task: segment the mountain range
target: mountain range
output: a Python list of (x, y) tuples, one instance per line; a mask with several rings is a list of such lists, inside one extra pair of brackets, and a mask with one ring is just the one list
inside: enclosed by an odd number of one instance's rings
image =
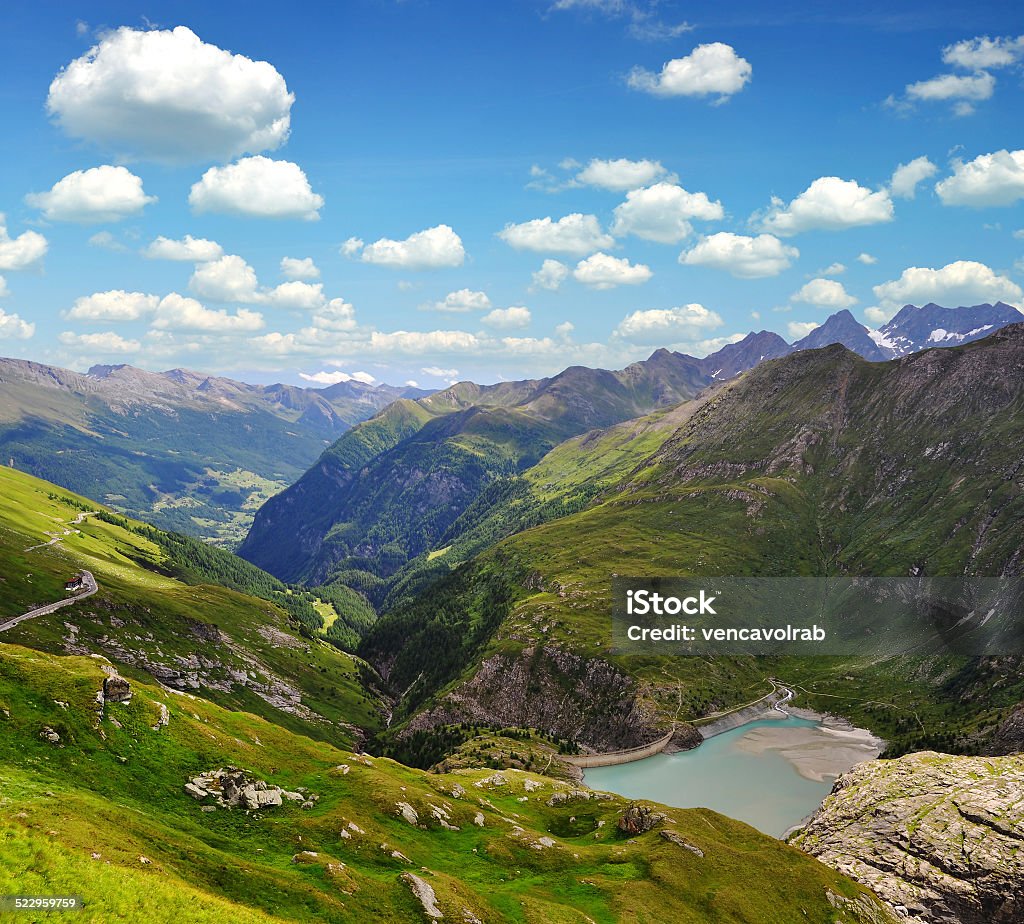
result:
[[(447, 567), (439, 554), (465, 539), (469, 520), (479, 520), (494, 491), (509, 490), (508, 478), (525, 472), (564, 439), (674, 406), (765, 361), (837, 343), (876, 363), (893, 357), (897, 342), (904, 355), (930, 347), (965, 343), (1024, 317), (1013, 307), (1000, 303), (952, 310), (907, 306), (881, 331), (870, 332), (843, 309), (792, 346), (772, 332), (753, 333), (702, 359), (663, 349), (617, 373), (574, 366), (554, 378), (484, 386), (462, 383), (417, 401), (397, 402), (342, 436), (300, 480), (262, 505), (238, 554), (285, 580), (321, 584), (336, 580), (359, 589), (379, 606), (414, 572), (435, 577)], [(514, 525), (493, 523), (490, 538), (506, 534)]]
[[(878, 662), (861, 659), (652, 658), (613, 652), (609, 635), (610, 575), (1020, 575), (1024, 566), (1024, 323), (1000, 305), (967, 309), (905, 308), (883, 330), (870, 332), (842, 311), (795, 345), (759, 332), (700, 360), (664, 349), (618, 372), (573, 367), (552, 378), (483, 386), (463, 382), (431, 395), (256, 387), (181, 371), (153, 375), (127, 367), (96, 367), (86, 376), (13, 360), (3, 366), (4, 426), (31, 451), (0, 471), (0, 776), (0, 892), (10, 871), (22, 885), (42, 867), (72, 870), (76, 889), (111, 919), (144, 909), (154, 919), (269, 921), (301, 917), (482, 920), (624, 920), (649, 907), (652, 920), (704, 920), (710, 904), (723, 920), (893, 921), (890, 912), (853, 881), (783, 844), (706, 810), (680, 810), (597, 795), (568, 781), (565, 751), (625, 749), (667, 736), (684, 748), (700, 741), (694, 723), (763, 694), (781, 677), (807, 707), (840, 714), (886, 739), (888, 758), (919, 751), (996, 755), (1019, 749), (1024, 673), (1017, 653), (975, 661), (949, 653)], [(920, 873), (961, 845), (914, 814), (947, 784), (973, 790), (975, 770), (995, 763), (943, 757), (940, 780), (927, 753), (881, 762), (837, 787), (799, 844), (836, 868), (875, 881), (850, 861), (864, 832), (891, 863), (912, 862), (930, 892), (920, 917), (931, 922), (935, 908), (997, 909), (1008, 878), (993, 851), (982, 878), (948, 866), (935, 876)], [(92, 477), (123, 510), (129, 497), (109, 488), (181, 463), (252, 472), (300, 436), (316, 445), (306, 413), (348, 427), (295, 484), (265, 503), (242, 550), (267, 572), (219, 548), (136, 521), (15, 468), (51, 454), (71, 478)], [(197, 784), (227, 775), (283, 804), (235, 812)], [(67, 580), (86, 569), (99, 589), (68, 608), (7, 626), (5, 620), (62, 597)], [(905, 772), (916, 782), (907, 814), (885, 797)], [(893, 905), (922, 894), (891, 875), (878, 887)], [(981, 807), (1004, 821), (1005, 788), (996, 781)], [(126, 702), (102, 699), (112, 675), (131, 685)], [(375, 400), (389, 402), (368, 420), (357, 420)]]
[(370, 417), (395, 399), (422, 396), (424, 391), (351, 381), (315, 389), (283, 385), (255, 386), (180, 369), (155, 374), (125, 365), (94, 366), (85, 374), (22, 360), (0, 359), (0, 459), (38, 476), (101, 500), (128, 514), (142, 516), (155, 524), (231, 544), (242, 537), (258, 504), (299, 476), (333, 440), (355, 423)]
[[(300, 524), (304, 552), (285, 561), (281, 573), (324, 576), (337, 571), (359, 571), (368, 586), (428, 545), (496, 473), (522, 469), (567, 436), (669, 406), (718, 381), (726, 380), (768, 359), (837, 342), (875, 362), (926, 348), (968, 342), (1021, 317), (1015, 308), (1001, 303), (954, 309), (906, 306), (879, 331), (869, 331), (844, 310), (792, 345), (770, 331), (756, 332), (702, 359), (664, 350), (620, 373), (573, 368), (551, 379), (481, 387), (462, 382), (444, 392), (448, 397), (422, 404), (429, 391), (348, 380), (325, 388), (253, 385), (178, 368), (157, 374), (124, 365), (93, 366), (86, 374), (23, 360), (0, 358), (0, 459), (73, 490), (102, 499), (121, 512), (231, 548), (246, 538), (256, 512), (273, 495), (296, 482), (321, 457), (325, 470), (346, 450), (331, 443), (395, 402), (403, 402), (352, 442), (369, 441), (352, 459), (377, 456), (375, 440), (389, 450), (430, 420), (452, 414), (446, 426), (427, 429), (427, 438), (447, 427), (448, 449), (462, 460), (466, 450), (480, 462), (465, 486), (452, 483), (453, 502), (442, 501), (436, 524), (411, 544), (381, 528), (364, 512), (317, 512), (330, 533), (336, 524), (355, 524), (335, 532), (339, 539), (315, 562), (325, 537), (309, 524)], [(268, 564), (260, 523), (245, 546), (247, 553)], [(486, 447), (479, 452), (472, 445), (481, 438)], [(357, 505), (368, 502), (358, 491)], [(404, 490), (400, 504), (412, 497)]]

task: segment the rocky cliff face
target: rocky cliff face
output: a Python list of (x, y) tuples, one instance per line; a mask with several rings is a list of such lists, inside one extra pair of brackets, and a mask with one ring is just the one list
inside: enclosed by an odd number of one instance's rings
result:
[[(587, 659), (556, 645), (529, 647), (515, 654), (497, 654), (485, 660), (474, 678), (451, 691), (434, 707), (416, 716), (408, 727), (410, 732), (458, 722), (536, 728), (554, 736), (567, 738), (599, 752), (644, 746), (666, 734), (667, 730), (643, 700), (642, 691), (634, 679), (602, 659)], [(672, 742), (677, 750), (696, 746), (703, 739), (694, 727), (682, 724)]]
[(859, 765), (841, 778), (811, 821), (790, 842), (871, 888), (905, 919), (933, 924), (1020, 924), (1024, 913), (1024, 756), (984, 758), (921, 752), (890, 761), (872, 761)]
[(996, 728), (985, 748), (985, 753), (992, 755), (1000, 755), (1019, 754), (1024, 751), (1024, 703), (1017, 706)]

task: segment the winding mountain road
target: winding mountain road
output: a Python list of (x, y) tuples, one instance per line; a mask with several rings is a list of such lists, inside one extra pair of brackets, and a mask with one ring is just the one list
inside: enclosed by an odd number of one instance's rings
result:
[(84, 570), (81, 573), (84, 585), (84, 590), (72, 596), (53, 603), (47, 604), (33, 609), (21, 615), (0, 623), (0, 632), (6, 631), (16, 626), (22, 622), (36, 617), (50, 614), (61, 608), (71, 605), (96, 593), (98, 589), (98, 585), (92, 573)]

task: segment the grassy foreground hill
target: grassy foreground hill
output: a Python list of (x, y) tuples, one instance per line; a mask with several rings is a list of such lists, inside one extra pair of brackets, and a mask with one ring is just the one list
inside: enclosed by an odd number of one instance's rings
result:
[[(194, 570), (198, 565), (186, 557), (189, 551), (167, 535), (119, 517), (101, 516), (102, 506), (10, 468), (0, 467), (0, 622), (66, 596), (63, 583), (82, 568), (93, 573), (99, 585), (98, 593), (68, 608), (22, 622), (0, 634), (0, 640), (55, 653), (98, 654), (110, 658), (128, 677), (161, 681), (167, 688), (194, 692), (232, 708), (253, 712), (294, 730), (346, 746), (382, 726), (382, 705), (363, 687), (368, 668), (315, 633), (296, 614), (320, 620), (310, 605), (298, 607), (285, 590), (273, 591), (275, 580), (224, 552), (199, 546), (198, 551), (214, 557), (225, 569), (215, 575), (221, 581), (254, 587), (262, 579), (272, 601), (230, 588)], [(205, 562), (207, 576), (216, 570)]]
[[(610, 575), (1019, 575), (1024, 540), (1024, 327), (1017, 324), (964, 347), (926, 351), (889, 363), (870, 363), (837, 345), (765, 363), (686, 409), (670, 429), (653, 418), (570, 440), (524, 474), (520, 508), (535, 509), (548, 497), (583, 495), (582, 508), (508, 537), (379, 620), (360, 649), (405, 696), (395, 715), (412, 731), (467, 722), (534, 727), (599, 748), (627, 747), (657, 738), (670, 723), (766, 693), (765, 677), (775, 672), (798, 686), (809, 705), (851, 716), (889, 740), (892, 754), (924, 747), (975, 753), (1024, 694), (1019, 652), (981, 662), (950, 657), (870, 663), (847, 659), (765, 663), (741, 658), (679, 659), (615, 656), (610, 649)], [(445, 650), (446, 658), (428, 657), (426, 651)]]
[[(628, 805), (619, 798), (577, 793), (569, 784), (531, 773), (469, 770), (443, 775), (425, 774), (384, 759), (360, 756), (299, 735), (251, 714), (230, 711), (201, 698), (134, 681), (130, 703), (97, 703), (106, 664), (97, 658), (52, 655), (0, 643), (0, 894), (76, 894), (86, 901), (82, 920), (175, 922), (390, 921), (529, 922), (533, 924), (644, 922), (654, 924), (884, 923), (893, 920), (875, 898), (846, 878), (782, 843), (707, 810), (658, 809), (667, 816), (648, 832), (628, 837), (616, 825)], [(183, 792), (183, 784), (197, 773), (230, 765), (246, 769), (253, 778), (307, 794), (310, 808), (291, 802), (255, 811), (204, 806)], [(48, 920), (28, 912), (17, 920)]]

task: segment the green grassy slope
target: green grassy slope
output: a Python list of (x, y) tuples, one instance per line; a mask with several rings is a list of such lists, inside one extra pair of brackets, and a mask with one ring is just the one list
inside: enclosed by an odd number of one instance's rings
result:
[(411, 560), (393, 579), (382, 609), (392, 609), (465, 562), (507, 536), (551, 520), (562, 518), (586, 508), (603, 492), (623, 480), (641, 460), (646, 459), (714, 394), (710, 393), (673, 408), (573, 437), (555, 446), (538, 463), (519, 474), (503, 477), (488, 485), (435, 543), (437, 547)]
[[(609, 663), (631, 680), (626, 694), (646, 716), (651, 733), (672, 719), (695, 717), (703, 710), (752, 699), (772, 672), (803, 685), (806, 704), (844, 713), (882, 734), (896, 753), (920, 747), (975, 751), (1007, 708), (1024, 698), (1018, 658), (1001, 664), (964, 662), (952, 658), (873, 664), (819, 661), (764, 664), (750, 659), (676, 659), (614, 657), (610, 653), (610, 575), (868, 575), (1020, 573), (1024, 537), (1024, 329), (1016, 327), (961, 348), (925, 352), (891, 364), (870, 364), (837, 346), (766, 363), (715, 393), (651, 453), (650, 442), (615, 467), (611, 485), (581, 439), (563, 445), (524, 478), (533, 489), (549, 480), (556, 495), (562, 472), (579, 471), (594, 478), (595, 493), (587, 508), (516, 534), (381, 620), (363, 643), (362, 654), (386, 668), (394, 689), (408, 692), (397, 713), (402, 720), (421, 712), (413, 727), (469, 720), (511, 723), (505, 705), (545, 692), (553, 701), (559, 684), (591, 724), (580, 729), (593, 735), (602, 701), (584, 681), (588, 664)], [(421, 642), (439, 635), (468, 642), (452, 661), (425, 660)], [(500, 613), (479, 603), (497, 586), (505, 602)], [(560, 667), (558, 652), (570, 652), (584, 663)], [(478, 630), (485, 612), (492, 632)]]
[[(187, 570), (167, 552), (175, 544), (152, 541), (138, 523), (105, 522), (95, 515), (73, 524), (82, 512), (98, 509), (92, 502), (7, 467), (0, 470), (0, 620), (64, 597), (63, 582), (80, 569), (92, 570), (101, 588), (97, 594), (73, 606), (22, 623), (2, 634), (2, 640), (53, 652), (102, 653), (132, 677), (157, 677), (170, 686), (195, 692), (222, 703), (261, 714), (294, 729), (341, 744), (351, 744), (366, 729), (373, 732), (381, 724), (379, 705), (364, 690), (361, 679), (366, 666), (326, 642), (300, 633), (301, 623), (277, 605), (212, 583), (186, 583), (169, 575)], [(52, 536), (61, 541), (36, 548)]]
[[(94, 658), (60, 657), (0, 644), (0, 893), (77, 893), (87, 902), (83, 920), (213, 921), (422, 921), (426, 917), (403, 875), (414, 874), (433, 889), (444, 920), (556, 924), (572, 922), (771, 924), (889, 921), (876, 900), (855, 884), (796, 850), (710, 811), (665, 809), (669, 819), (653, 831), (627, 839), (615, 826), (626, 804), (618, 797), (546, 804), (570, 786), (532, 773), (506, 771), (504, 784), (488, 781), (490, 770), (431, 776), (387, 760), (361, 757), (289, 732), (262, 719), (136, 681), (129, 704), (96, 704), (104, 666)], [(237, 765), (276, 785), (305, 789), (319, 797), (310, 810), (291, 803), (257, 812), (220, 809), (206, 813), (181, 787), (197, 771)], [(703, 857), (661, 836), (663, 828), (702, 851)], [(60, 735), (59, 744), (39, 737), (44, 726)], [(170, 722), (155, 731), (163, 705)], [(25, 912), (18, 920), (44, 920)]]

